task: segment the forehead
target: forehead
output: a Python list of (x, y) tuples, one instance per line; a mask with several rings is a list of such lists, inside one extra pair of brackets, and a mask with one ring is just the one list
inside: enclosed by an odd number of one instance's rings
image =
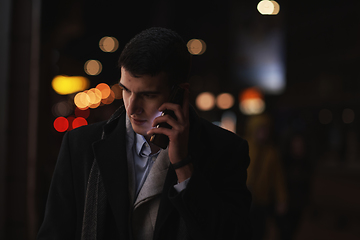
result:
[(136, 76), (135, 76), (122, 67), (121, 70), (121, 74), (120, 83), (130, 90), (133, 91), (158, 91), (165, 92), (169, 91), (168, 77), (167, 77), (166, 73), (162, 72), (155, 76), (148, 75)]

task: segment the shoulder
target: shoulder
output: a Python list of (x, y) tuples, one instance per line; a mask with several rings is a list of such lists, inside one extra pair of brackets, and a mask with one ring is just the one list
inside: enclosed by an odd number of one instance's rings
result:
[(102, 135), (104, 126), (106, 125), (106, 121), (101, 121), (103, 122), (100, 122), (84, 126), (74, 129), (68, 132), (63, 138), (67, 137), (69, 141), (73, 144), (75, 144), (78, 142), (87, 143), (91, 143), (95, 141), (100, 140)]
[(204, 119), (200, 118), (200, 122), (203, 127), (202, 132), (202, 133), (208, 141), (214, 142), (220, 147), (222, 146), (227, 147), (232, 146), (247, 145), (247, 141), (242, 138), (236, 134), (232, 132), (218, 126)]

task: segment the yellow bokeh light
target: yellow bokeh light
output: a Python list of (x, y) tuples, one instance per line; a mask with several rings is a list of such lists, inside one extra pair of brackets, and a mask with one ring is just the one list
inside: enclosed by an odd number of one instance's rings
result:
[(206, 44), (203, 40), (199, 39), (192, 39), (188, 41), (187, 46), (189, 52), (193, 55), (199, 55), (203, 54), (206, 50)]
[(234, 98), (231, 94), (227, 93), (223, 93), (219, 95), (218, 95), (216, 99), (216, 104), (218, 107), (219, 108), (224, 110), (227, 109), (231, 108), (234, 104)]
[(209, 92), (204, 92), (200, 94), (199, 94), (196, 99), (196, 104), (197, 108), (203, 111), (208, 111), (215, 107), (215, 98), (213, 94)]
[(102, 65), (99, 61), (95, 60), (89, 60), (84, 64), (84, 68), (85, 72), (89, 75), (97, 75), (101, 73), (102, 69)]
[(107, 52), (115, 52), (118, 48), (119, 44), (117, 39), (113, 37), (111, 37), (105, 36), (107, 37), (103, 37), (99, 42), (99, 46), (102, 51)]
[(263, 15), (277, 15), (279, 13), (280, 7), (278, 3), (275, 1), (263, 0), (259, 2), (257, 6), (258, 11)]
[(77, 92), (82, 91), (87, 88), (88, 88), (89, 84), (89, 80), (87, 78), (80, 76), (70, 76), (60, 75), (55, 77), (52, 81), (52, 87), (58, 94), (65, 95), (71, 94)]

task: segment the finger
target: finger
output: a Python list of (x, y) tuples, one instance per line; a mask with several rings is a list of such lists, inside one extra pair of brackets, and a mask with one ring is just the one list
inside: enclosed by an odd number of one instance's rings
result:
[(169, 137), (169, 139), (171, 139), (171, 135), (172, 133), (171, 129), (165, 128), (154, 128), (150, 130), (146, 133), (150, 136), (156, 134), (163, 134)]
[(169, 115), (163, 115), (165, 116), (160, 116), (154, 119), (153, 122), (152, 126), (154, 127), (161, 123), (166, 123), (170, 125), (170, 126), (174, 128), (175, 127), (180, 123), (177, 121)]
[[(165, 103), (159, 108), (159, 111), (172, 110), (177, 118), (177, 121), (184, 123), (185, 121), (185, 117), (183, 111), (183, 110), (179, 104), (169, 103)], [(165, 114), (164, 116), (166, 116)]]

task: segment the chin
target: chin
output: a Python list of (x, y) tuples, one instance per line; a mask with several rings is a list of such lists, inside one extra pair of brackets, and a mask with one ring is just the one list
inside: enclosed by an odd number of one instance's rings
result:
[(136, 126), (132, 125), (134, 132), (141, 135), (146, 136), (147, 136), (147, 131), (151, 130), (145, 127)]

